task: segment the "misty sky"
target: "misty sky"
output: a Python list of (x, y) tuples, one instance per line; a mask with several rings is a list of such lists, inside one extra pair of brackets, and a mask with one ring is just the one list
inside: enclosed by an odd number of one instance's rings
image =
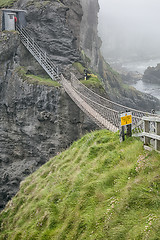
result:
[(99, 0), (100, 7), (99, 20), (99, 34), (103, 42), (102, 51), (105, 58), (108, 59), (111, 57), (116, 58), (123, 58), (123, 60), (128, 58), (132, 59), (136, 58), (140, 59), (160, 57), (160, 0)]

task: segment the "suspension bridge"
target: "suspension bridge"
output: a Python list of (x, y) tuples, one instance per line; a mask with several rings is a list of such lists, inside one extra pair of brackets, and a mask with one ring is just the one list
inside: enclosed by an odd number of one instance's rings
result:
[(47, 53), (41, 49), (34, 39), (30, 35), (27, 30), (23, 28), (21, 29), (17, 27), (17, 29), (19, 32), (21, 41), (23, 44), (38, 62), (41, 66), (51, 78), (53, 80), (60, 81), (66, 92), (70, 97), (82, 111), (86, 114), (101, 128), (105, 128), (113, 132), (118, 132), (120, 123), (119, 113), (128, 111), (132, 112), (132, 119), (133, 125), (132, 130), (138, 129), (139, 132), (141, 132), (143, 128), (143, 123), (142, 118), (145, 116), (150, 117), (154, 117), (157, 115), (146, 112), (136, 110), (122, 105), (109, 100), (97, 94), (88, 88), (77, 79), (75, 75), (71, 73), (71, 80), (69, 81), (61, 74), (59, 74), (58, 69), (55, 64), (51, 61)]

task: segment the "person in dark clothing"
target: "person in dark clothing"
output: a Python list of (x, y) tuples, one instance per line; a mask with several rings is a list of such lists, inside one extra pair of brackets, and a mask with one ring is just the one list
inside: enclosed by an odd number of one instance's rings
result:
[(87, 69), (84, 69), (84, 79), (87, 80), (88, 74)]

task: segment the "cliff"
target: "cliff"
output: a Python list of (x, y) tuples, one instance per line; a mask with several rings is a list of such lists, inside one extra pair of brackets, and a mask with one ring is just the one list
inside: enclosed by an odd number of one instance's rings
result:
[(100, 58), (100, 54), (101, 40), (98, 36), (97, 25), (98, 27), (98, 18), (97, 13), (98, 15), (99, 7), (98, 0), (88, 0), (90, 1), (81, 0), (82, 7), (83, 11), (83, 15), (81, 23), (80, 40), (80, 45), (81, 49), (82, 49), (90, 60), (90, 67), (95, 68), (93, 69), (97, 72), (99, 72), (98, 67)]

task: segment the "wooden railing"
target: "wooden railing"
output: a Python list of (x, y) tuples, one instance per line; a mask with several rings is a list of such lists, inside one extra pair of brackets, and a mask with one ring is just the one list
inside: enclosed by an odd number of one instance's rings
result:
[(156, 151), (160, 151), (160, 117), (143, 117), (142, 119), (144, 123), (144, 130), (142, 134), (142, 135), (144, 138), (144, 143), (145, 145), (149, 145), (152, 144), (152, 140), (154, 143), (154, 148)]

